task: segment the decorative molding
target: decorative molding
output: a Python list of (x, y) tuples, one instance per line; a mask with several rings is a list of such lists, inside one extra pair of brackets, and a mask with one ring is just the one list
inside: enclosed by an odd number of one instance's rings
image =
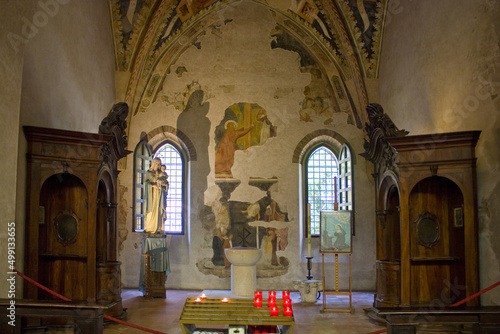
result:
[(381, 176), (388, 171), (392, 171), (395, 175), (399, 176), (399, 170), (396, 163), (398, 154), (396, 150), (391, 146), (387, 140), (390, 137), (400, 137), (408, 135), (408, 131), (404, 130), (399, 130), (389, 117), (388, 115), (384, 113), (383, 108), (378, 104), (374, 103), (368, 105), (366, 108), (368, 117), (370, 123), (366, 123), (365, 128), (369, 140), (365, 140), (364, 146), (365, 152), (360, 155), (375, 165), (375, 173), (382, 180)]
[(127, 103), (121, 102), (114, 105), (108, 115), (108, 116), (103, 119), (99, 127), (99, 134), (104, 134), (113, 136), (113, 139), (103, 146), (100, 151), (103, 163), (109, 163), (111, 157), (111, 160), (116, 161), (128, 155), (131, 151), (126, 150), (127, 144), (127, 137), (126, 132), (127, 124), (126, 120), (129, 112)]

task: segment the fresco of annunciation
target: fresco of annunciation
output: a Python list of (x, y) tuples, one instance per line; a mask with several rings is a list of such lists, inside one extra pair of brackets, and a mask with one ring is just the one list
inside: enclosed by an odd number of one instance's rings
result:
[(266, 110), (261, 107), (257, 104), (249, 103), (235, 103), (226, 109), (223, 118), (215, 129), (215, 141), (216, 145), (215, 160), (215, 178), (232, 178), (232, 174), (231, 169), (234, 162), (234, 155), (236, 150), (245, 150), (252, 146), (263, 145), (268, 138), (276, 136), (277, 130), (268, 119)]

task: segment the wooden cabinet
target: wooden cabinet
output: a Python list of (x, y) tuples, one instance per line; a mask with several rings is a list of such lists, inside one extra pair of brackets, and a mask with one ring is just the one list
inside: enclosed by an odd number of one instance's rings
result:
[[(479, 131), (460, 132), (390, 138), (388, 142), (398, 153), (397, 165), (399, 170), (401, 251), (401, 305), (428, 305), (438, 302), (447, 306), (477, 292), (479, 287), (478, 266), (478, 252), (476, 166), (475, 147), (480, 135)], [(479, 305), (479, 299), (473, 299), (467, 305)]]
[[(123, 313), (120, 294), (120, 265), (117, 261), (117, 230), (116, 226), (117, 178), (117, 160), (130, 153), (124, 149), (123, 126), (117, 125), (117, 112), (115, 108), (101, 125), (99, 134), (86, 133), (27, 126), (23, 128), (28, 143), (27, 162), (26, 225), (26, 239), (25, 274), (58, 293), (75, 301), (98, 302), (114, 302), (115, 306), (106, 312), (117, 317)], [(48, 300), (57, 298), (27, 282), (25, 282), (24, 297), (29, 299)], [(123, 115), (124, 110), (120, 109), (118, 114)]]
[[(378, 105), (371, 105), (367, 107), (371, 124), (366, 126), (370, 138), (365, 145), (366, 152), (361, 155), (375, 165), (374, 177), (376, 185), (377, 286), (374, 307), (390, 307), (452, 304), (476, 293), (479, 287), (478, 256), (476, 166), (475, 147), (481, 131), (471, 131), (410, 136), (403, 130), (398, 130)], [(470, 306), (479, 305), (479, 299), (474, 299), (466, 303)]]

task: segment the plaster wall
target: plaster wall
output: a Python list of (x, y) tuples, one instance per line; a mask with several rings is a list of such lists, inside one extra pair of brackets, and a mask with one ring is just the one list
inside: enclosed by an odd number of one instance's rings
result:
[[(8, 297), (10, 286), (7, 275), (8, 268), (7, 258), (7, 223), (16, 222), (16, 239), (15, 268), (22, 272), (24, 267), (24, 237), (26, 170), (26, 141), (21, 126), (27, 125), (97, 133), (100, 122), (107, 114), (115, 101), (114, 90), (114, 59), (108, 8), (106, 1), (47, 0), (43, 1), (28, 0), (24, 1), (11, 1), (1, 7), (0, 58), (2, 83), (0, 83), (2, 127), (1, 133), (4, 152), (0, 169), (2, 173), (2, 188), (0, 192), (0, 209), (3, 214), (0, 235), (1, 251), (0, 297)], [(22, 297), (22, 280), (18, 278), (15, 286), (16, 298)]]
[[(482, 289), (500, 280), (500, 249), (496, 244), (500, 232), (499, 217), (500, 182), (498, 175), (500, 160), (498, 145), (500, 138), (500, 121), (498, 112), (500, 105), (500, 65), (499, 32), (500, 3), (493, 1), (444, 0), (440, 1), (423, 0), (419, 2), (391, 0), (388, 6), (388, 18), (385, 26), (380, 68), (379, 87), (380, 103), (398, 127), (410, 131), (410, 135), (472, 130), (482, 130), (476, 150), (478, 187), (480, 263), (480, 283)], [(499, 304), (500, 292), (498, 288), (483, 295), (481, 299), (483, 304)]]
[[(2, 190), (0, 194), (0, 205), (2, 216), (0, 235), (0, 244), (4, 246), (0, 250), (0, 268), (3, 269), (0, 274), (0, 298), (7, 298), (11, 292), (11, 283), (6, 279), (11, 278), (5, 269), (9, 268), (8, 255), (8, 247), (14, 244), (15, 258), (19, 261), (22, 254), (22, 245), (16, 237), (16, 242), (9, 244), (12, 240), (12, 228), (9, 235), (9, 223), (16, 222), (16, 181), (18, 161), (18, 144), (21, 95), (22, 73), (24, 50), (23, 45), (17, 46), (11, 43), (13, 35), (21, 35), (22, 23), (18, 18), (32, 11), (32, 6), (24, 3), (16, 2), (12, 6), (8, 6), (1, 11), (0, 16), (0, 66), (0, 75), (3, 79), (0, 83), (0, 98), (2, 102), (0, 106), (0, 117), (2, 118), (0, 135), (3, 148), (3, 161), (8, 162), (0, 165)], [(13, 286), (15, 293), (21, 292)]]
[[(115, 101), (113, 44), (109, 19), (109, 11), (106, 1), (93, 0), (91, 1), (56, 0), (52, 1), (30, 1), (35, 5), (33, 17), (27, 17), (27, 29), (33, 36), (27, 39), (23, 72), (21, 111), (21, 124), (86, 132), (97, 133), (100, 122), (107, 115)], [(51, 5), (41, 6), (45, 3)]]
[[(272, 38), (270, 33), (275, 27), (273, 16), (263, 5), (242, 2), (220, 12), (225, 24), (199, 37), (196, 44), (187, 48), (170, 68), (159, 97), (146, 110), (132, 117), (129, 126), (129, 149), (133, 150), (144, 133), (149, 133), (160, 126), (169, 126), (182, 131), (193, 142), (198, 158), (189, 162), (189, 216), (186, 235), (169, 237), (171, 272), (166, 283), (168, 288), (195, 289), (230, 289), (230, 276), (211, 274), (201, 268), (212, 256), (213, 230), (203, 225), (201, 211), (206, 206), (212, 206), (221, 198), (214, 171), (215, 157), (215, 131), (228, 107), (236, 103), (255, 103), (267, 111), (268, 120), (277, 128), (277, 136), (269, 138), (263, 144), (236, 151), (232, 175), (242, 183), (231, 193), (230, 200), (253, 203), (266, 196), (265, 192), (247, 184), (251, 177), (270, 178), (276, 177), (278, 181), (270, 190), (272, 197), (288, 215), (288, 246), (278, 254), (290, 261), (286, 272), (275, 276), (258, 278), (257, 283), (259, 289), (293, 289), (293, 280), (305, 279), (306, 271), (305, 257), (307, 250), (303, 230), (302, 208), (299, 199), (300, 165), (292, 162), (295, 149), (306, 135), (325, 129), (333, 131), (345, 139), (352, 149), (354, 172), (356, 234), (353, 238), (352, 273), (354, 290), (375, 290), (375, 270), (374, 207), (372, 189), (370, 166), (357, 155), (363, 151), (363, 132), (347, 121), (347, 115), (339, 112), (334, 114), (332, 122), (326, 125), (319, 119), (307, 123), (300, 120), (299, 113), (304, 96), (304, 89), (311, 81), (311, 74), (300, 70), (298, 53), (271, 46)], [(120, 174), (123, 198), (120, 204), (126, 225), (120, 227), (122, 272), (122, 281), (125, 287), (138, 287), (141, 233), (129, 232), (132, 225), (133, 185), (133, 156), (127, 158), (127, 169)], [(174, 98), (178, 96), (190, 96), (188, 86), (203, 91), (203, 98), (198, 105), (184, 110), (185, 105)], [(312, 244), (314, 260), (312, 273), (315, 279), (321, 279), (321, 256), (318, 252), (318, 239), (314, 238)], [(347, 257), (340, 256), (340, 286), (346, 289), (348, 281)], [(326, 275), (331, 280), (326, 284), (333, 288), (333, 256), (326, 255)], [(192, 116), (185, 121), (187, 113), (198, 109), (198, 116)]]

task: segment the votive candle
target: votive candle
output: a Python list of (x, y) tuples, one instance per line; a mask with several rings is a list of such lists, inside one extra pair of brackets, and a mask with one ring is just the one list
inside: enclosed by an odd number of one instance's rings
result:
[(257, 297), (257, 298), (254, 299), (254, 306), (257, 308), (261, 308), (262, 306), (262, 299)]
[(271, 298), (269, 299), (268, 300), (268, 304), (269, 308), (275, 307), (276, 305), (276, 299)]
[(223, 303), (228, 303), (228, 299), (226, 298), (224, 298), (220, 301)]
[(206, 294), (204, 293), (199, 297), (203, 300), (206, 299)]
[(276, 306), (272, 306), (274, 307), (271, 307), (270, 311), (270, 315), (273, 316), (277, 316), (279, 315), (279, 311), (277, 307)]
[(283, 299), (284, 308), (285, 307), (291, 307), (291, 300), (289, 299)]
[(284, 316), (289, 317), (291, 317), (293, 314), (292, 308), (290, 307), (285, 307), (284, 310)]
[(198, 296), (195, 300), (196, 303), (200, 303), (201, 302), (201, 298), (199, 297)]
[(270, 291), (268, 292), (268, 296), (271, 300), (271, 298), (276, 299), (276, 291)]
[(257, 298), (263, 299), (262, 298), (263, 296), (262, 291), (255, 291), (254, 293), (254, 297)]
[(288, 291), (282, 291), (282, 298), (283, 300), (288, 299), (290, 299), (290, 292)]

